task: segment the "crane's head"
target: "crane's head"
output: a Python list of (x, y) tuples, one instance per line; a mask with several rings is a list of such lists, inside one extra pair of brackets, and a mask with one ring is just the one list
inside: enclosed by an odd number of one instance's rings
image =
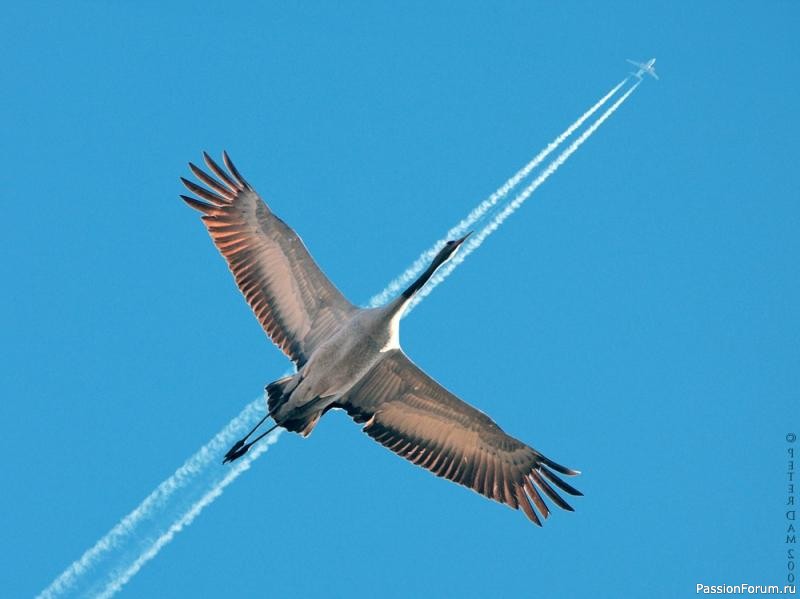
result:
[(432, 264), (436, 269), (451, 258), (463, 243), (472, 233), (471, 231), (461, 238), (447, 241), (445, 244), (433, 260)]
[(409, 299), (420, 289), (421, 289), (439, 267), (452, 257), (452, 256), (466, 239), (470, 236), (472, 231), (462, 238), (448, 241), (446, 243), (436, 255), (430, 265), (401, 295), (403, 301), (398, 305), (405, 306), (404, 302)]

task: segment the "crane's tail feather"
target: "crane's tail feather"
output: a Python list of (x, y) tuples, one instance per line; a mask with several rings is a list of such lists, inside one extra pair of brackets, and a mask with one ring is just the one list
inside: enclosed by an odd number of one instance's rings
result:
[(300, 381), (299, 375), (295, 374), (277, 380), (266, 386), (268, 411), (277, 424), (290, 431), (298, 433), (305, 437), (309, 435), (317, 423), (322, 413), (317, 404), (321, 398), (317, 398), (299, 407), (292, 409), (281, 409), (289, 400)]
[(290, 375), (277, 380), (271, 383), (266, 386), (268, 412), (274, 418), (276, 414), (280, 409), (288, 400), (292, 392), (296, 386), (296, 382), (294, 382), (294, 375)]

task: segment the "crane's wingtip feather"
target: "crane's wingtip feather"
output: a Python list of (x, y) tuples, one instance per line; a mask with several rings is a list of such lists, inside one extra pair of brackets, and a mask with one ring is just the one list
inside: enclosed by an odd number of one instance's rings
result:
[(198, 179), (209, 186), (215, 193), (219, 195), (221, 203), (231, 203), (235, 200), (236, 194), (215, 179), (193, 163), (189, 162), (190, 169)]
[(563, 491), (573, 496), (582, 496), (581, 492), (564, 481), (546, 468), (541, 468), (540, 471), (542, 475), (553, 483)]
[(245, 187), (244, 186), (233, 181), (223, 168), (219, 166), (207, 152), (203, 151), (204, 160), (209, 169), (216, 175), (225, 186), (229, 188), (230, 192), (235, 194)]
[(184, 195), (180, 194), (179, 197), (187, 204), (191, 207), (207, 215), (212, 213), (216, 208), (215, 206), (206, 203), (198, 200), (189, 196)]
[(580, 474), (580, 471), (571, 469), (559, 464), (548, 458), (543, 455), (539, 454), (539, 457), (542, 462), (550, 468), (562, 474), (570, 476), (574, 476)]
[(223, 150), (223, 161), (225, 165), (233, 176), (243, 187), (247, 189), (252, 190), (252, 188), (248, 182), (244, 178), (238, 170), (231, 159), (227, 151)]

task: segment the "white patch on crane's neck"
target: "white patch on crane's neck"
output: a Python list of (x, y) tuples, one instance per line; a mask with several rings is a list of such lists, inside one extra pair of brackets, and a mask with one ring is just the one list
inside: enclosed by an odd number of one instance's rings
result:
[(404, 301), (392, 316), (389, 322), (389, 338), (385, 345), (380, 350), (381, 353), (396, 349), (400, 349), (400, 341), (399, 332), (400, 322), (405, 311), (409, 303), (411, 298)]
[(381, 353), (395, 349), (400, 349), (399, 327), (402, 311), (391, 318), (389, 328), (389, 338), (385, 346), (380, 349)]

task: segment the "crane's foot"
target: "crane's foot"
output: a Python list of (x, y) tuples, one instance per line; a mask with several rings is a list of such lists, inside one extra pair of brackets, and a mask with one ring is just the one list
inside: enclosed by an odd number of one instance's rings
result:
[(225, 455), (223, 462), (223, 464), (234, 461), (244, 455), (250, 448), (251, 444), (245, 445), (246, 437), (245, 437), (234, 444), (228, 451)]
[(248, 452), (250, 448), (260, 440), (280, 426), (277, 423), (261, 434), (250, 442), (246, 442), (250, 436), (263, 422), (267, 417), (266, 415), (246, 436), (235, 443), (224, 456), (223, 464), (233, 461), (241, 457)]

